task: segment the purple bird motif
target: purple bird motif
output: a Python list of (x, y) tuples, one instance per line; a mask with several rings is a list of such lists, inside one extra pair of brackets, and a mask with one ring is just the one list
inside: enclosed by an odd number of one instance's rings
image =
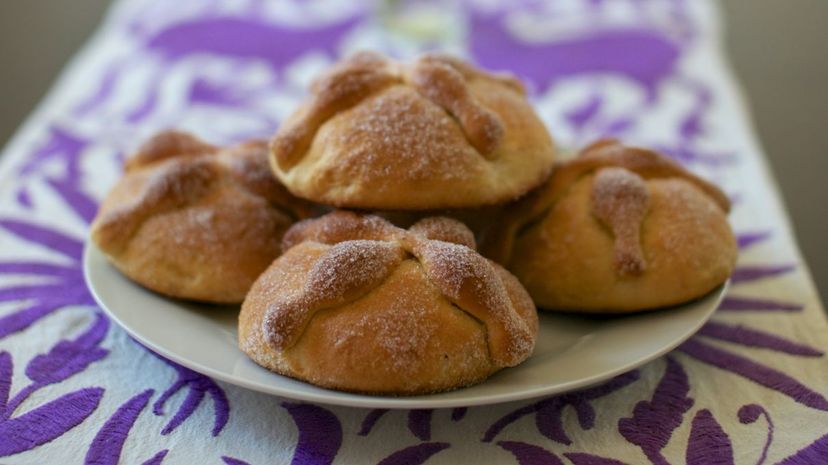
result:
[(338, 22), (314, 27), (301, 27), (272, 24), (256, 18), (226, 17), (201, 18), (172, 25), (145, 39), (148, 49), (157, 53), (168, 60), (178, 60), (192, 55), (205, 54), (259, 60), (278, 70), (310, 51), (319, 51), (331, 57), (336, 56), (339, 43), (346, 34), (362, 20), (362, 16), (357, 15)]
[(104, 388), (85, 388), (64, 395), (37, 408), (21, 415), (3, 420), (0, 424), (0, 450), (0, 457), (13, 455), (30, 450), (36, 447), (54, 440), (65, 434), (83, 422), (97, 409), (104, 392)]
[(683, 163), (700, 163), (715, 167), (736, 162), (735, 154), (728, 152), (713, 152), (700, 148), (698, 143), (705, 135), (704, 120), (713, 102), (713, 93), (705, 84), (681, 74), (678, 64), (683, 54), (692, 45), (688, 36), (680, 36), (650, 25), (608, 27), (600, 24), (588, 29), (576, 36), (547, 41), (530, 42), (519, 38), (508, 26), (505, 16), (473, 12), (470, 16), (470, 47), (472, 55), (482, 66), (494, 69), (506, 69), (514, 72), (543, 92), (565, 79), (576, 77), (620, 77), (640, 88), (647, 98), (643, 105), (638, 105), (619, 115), (610, 116), (603, 114), (602, 109), (605, 105), (605, 98), (595, 90), (587, 100), (566, 111), (564, 117), (571, 124), (578, 142), (586, 142), (602, 137), (624, 137), (630, 135), (647, 110), (656, 104), (660, 85), (670, 82), (680, 86), (693, 100), (692, 107), (677, 121), (675, 142), (669, 145), (648, 144)]
[(482, 66), (492, 69), (507, 69), (532, 83), (536, 88), (542, 91), (566, 78), (587, 75), (609, 75), (620, 76), (638, 84), (646, 93), (650, 101), (655, 99), (659, 84), (674, 73), (684, 45), (678, 39), (670, 38), (663, 32), (644, 27), (633, 28), (592, 29), (579, 36), (546, 42), (531, 43), (518, 39), (508, 27), (502, 15), (493, 15), (474, 12), (470, 15), (469, 36), (471, 54)]

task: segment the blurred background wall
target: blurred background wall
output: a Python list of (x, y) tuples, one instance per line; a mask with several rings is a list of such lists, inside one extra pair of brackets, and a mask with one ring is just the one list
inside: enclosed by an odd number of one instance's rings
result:
[[(730, 58), (749, 99), (758, 132), (781, 188), (802, 249), (823, 297), (828, 296), (828, 247), (824, 242), (828, 235), (828, 178), (828, 137), (828, 40), (828, 0), (722, 0), (727, 26), (727, 46)], [(0, 17), (0, 139), (3, 145), (47, 90), (65, 63), (95, 28), (108, 4), (107, 0), (84, 0), (73, 2), (62, 0), (4, 0)]]

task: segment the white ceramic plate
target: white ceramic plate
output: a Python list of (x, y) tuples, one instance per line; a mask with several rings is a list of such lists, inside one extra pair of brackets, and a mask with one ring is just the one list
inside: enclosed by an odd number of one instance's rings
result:
[(265, 393), (308, 401), (358, 407), (387, 408), (437, 408), (482, 405), (530, 398), (564, 392), (594, 384), (630, 370), (668, 352), (695, 333), (711, 316), (725, 292), (726, 285), (718, 288), (700, 300), (667, 310), (629, 316), (602, 318), (542, 313), (540, 317), (540, 332), (535, 351), (531, 358), (519, 366), (501, 371), (479, 385), (441, 394), (407, 397), (384, 397), (347, 393), (324, 389), (267, 371), (251, 361), (236, 347), (237, 314), (234, 308), (203, 306), (164, 298), (133, 283), (111, 266), (97, 247), (90, 243), (85, 250), (84, 269), (87, 283), (102, 308), (132, 336), (155, 351), (193, 370), (223, 381)]

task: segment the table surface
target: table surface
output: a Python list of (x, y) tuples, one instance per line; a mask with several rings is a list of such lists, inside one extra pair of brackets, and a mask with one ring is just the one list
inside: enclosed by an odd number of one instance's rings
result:
[[(498, 463), (591, 465), (821, 463), (828, 453), (828, 321), (788, 223), (763, 152), (749, 123), (750, 115), (723, 56), (720, 13), (714, 0), (573, 0), (565, 2), (465, 2), (448, 7), (419, 9), (415, 18), (339, 0), (336, 7), (319, 8), (290, 0), (277, 4), (255, 0), (216, 0), (194, 3), (159, 0), (119, 0), (111, 16), (7, 146), (0, 164), (0, 459), (4, 463), (164, 464), (224, 463), (229, 465), (363, 463)], [(734, 202), (730, 215), (741, 251), (728, 293), (713, 318), (700, 332), (668, 355), (597, 386), (557, 396), (476, 408), (389, 411), (338, 407), (278, 399), (210, 379), (154, 354), (136, 343), (101, 313), (85, 286), (80, 263), (88, 227), (101, 198), (120, 174), (123, 158), (143, 138), (171, 124), (223, 144), (268, 135), (300, 100), (311, 76), (341, 54), (368, 47), (406, 56), (431, 47), (460, 52), (491, 69), (510, 69), (529, 81), (537, 110), (565, 146), (580, 146), (606, 133), (659, 149), (722, 186)]]

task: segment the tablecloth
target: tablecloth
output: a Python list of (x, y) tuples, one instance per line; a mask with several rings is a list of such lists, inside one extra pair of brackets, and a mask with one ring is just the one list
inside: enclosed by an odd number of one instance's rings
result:
[[(824, 313), (749, 120), (748, 111), (722, 52), (722, 17), (713, 0), (612, 0), (397, 2), (214, 0), (195, 1), (121, 0), (3, 152), (0, 169), (0, 464), (35, 464), (462, 464), (811, 464), (828, 463), (828, 334)], [(666, 356), (598, 386), (559, 396), (467, 409), (388, 411), (317, 405), (266, 396), (207, 378), (151, 353), (110, 322), (96, 306), (85, 285), (80, 260), (88, 226), (98, 202), (119, 175), (124, 155), (157, 130), (172, 127), (191, 131), (216, 144), (269, 136), (304, 94), (308, 79), (340, 56), (361, 49), (375, 49), (401, 57), (436, 48), (465, 56), (486, 68), (511, 70), (527, 82), (537, 109), (561, 146), (577, 147), (605, 134), (659, 149), (724, 187), (735, 203), (731, 217), (742, 253), (729, 292), (713, 319), (697, 335)]]

